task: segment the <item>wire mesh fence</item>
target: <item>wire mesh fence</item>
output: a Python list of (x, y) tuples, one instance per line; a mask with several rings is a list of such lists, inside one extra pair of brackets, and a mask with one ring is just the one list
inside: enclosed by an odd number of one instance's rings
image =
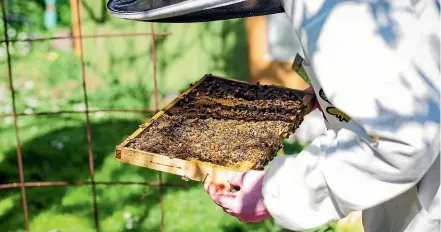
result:
[[(0, 45), (5, 44), (6, 51), (8, 79), (10, 94), (12, 105), (12, 113), (0, 114), (0, 118), (9, 117), (13, 117), (13, 127), (15, 132), (16, 152), (19, 178), (19, 182), (13, 183), (4, 183), (0, 184), (0, 190), (15, 188), (19, 188), (21, 192), (21, 198), (24, 221), (24, 227), (26, 231), (30, 231), (29, 222), (29, 213), (27, 195), (27, 188), (41, 188), (55, 186), (79, 186), (81, 185), (90, 186), (92, 202), (94, 227), (96, 231), (100, 231), (99, 211), (99, 207), (97, 203), (97, 185), (138, 185), (153, 186), (159, 188), (160, 222), (160, 227), (161, 231), (165, 231), (163, 200), (163, 187), (185, 187), (185, 184), (163, 183), (162, 173), (158, 172), (158, 181), (129, 181), (96, 181), (95, 176), (94, 153), (93, 149), (94, 139), (91, 132), (90, 114), (99, 112), (116, 113), (125, 113), (129, 112), (138, 113), (153, 113), (157, 112), (159, 107), (158, 98), (156, 50), (155, 38), (162, 36), (168, 36), (172, 34), (168, 32), (155, 32), (154, 24), (150, 24), (150, 32), (130, 33), (100, 34), (82, 35), (82, 26), (81, 7), (72, 8), (72, 15), (74, 16), (72, 22), (78, 28), (77, 35), (67, 36), (60, 36), (33, 38), (23, 38), (21, 39), (11, 38), (8, 34), (9, 19), (6, 12), (7, 3), (5, 0), (1, 0), (2, 21), (4, 29), (4, 38), (0, 41)], [(88, 39), (123, 37), (139, 37), (137, 36), (151, 37), (151, 64), (153, 71), (152, 77), (148, 76), (153, 84), (154, 109), (89, 109), (88, 89), (86, 80), (87, 76), (85, 65), (83, 47), (83, 40)], [(18, 112), (17, 107), (14, 83), (13, 67), (14, 63), (11, 57), (10, 44), (14, 42), (28, 42), (33, 43), (50, 40), (75, 40), (80, 63), (82, 83), (83, 101), (85, 106), (85, 110), (66, 110), (35, 112)], [(57, 116), (63, 114), (83, 114), (85, 118), (85, 132), (87, 140), (87, 146), (89, 181), (64, 181), (62, 180), (56, 181), (30, 182), (25, 179), (23, 163), (23, 153), (18, 121), (18, 117), (32, 116), (53, 115)], [(78, 7), (80, 0), (75, 0)]]

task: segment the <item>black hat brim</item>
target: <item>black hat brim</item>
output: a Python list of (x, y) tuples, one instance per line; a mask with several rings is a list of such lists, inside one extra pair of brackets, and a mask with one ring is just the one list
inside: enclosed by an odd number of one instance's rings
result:
[(281, 0), (186, 0), (188, 1), (177, 0), (109, 0), (107, 7), (113, 16), (120, 18), (131, 20), (153, 22), (183, 23), (196, 22), (204, 22), (256, 16), (275, 14), (284, 12)]

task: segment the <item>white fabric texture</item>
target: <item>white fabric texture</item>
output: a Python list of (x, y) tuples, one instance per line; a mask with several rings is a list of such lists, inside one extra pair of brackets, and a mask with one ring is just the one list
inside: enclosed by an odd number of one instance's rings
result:
[(267, 60), (286, 62), (290, 62), (295, 59), (296, 54), (304, 55), (301, 47), (300, 42), (297, 37), (293, 38), (292, 34), (294, 32), (290, 21), (286, 14), (280, 13), (280, 14), (267, 15), (267, 26), (268, 48)]
[[(297, 54), (303, 55), (303, 51), (299, 40), (297, 37), (293, 37), (294, 30), (290, 21), (286, 14), (280, 13), (282, 14), (275, 14), (266, 16), (267, 18), (268, 54), (266, 58), (271, 61), (292, 62)], [(300, 127), (295, 131), (297, 132), (288, 139), (293, 140), (303, 144), (311, 142), (315, 138), (326, 131), (326, 126), (323, 120), (322, 114), (319, 110), (315, 110), (306, 116)]]
[(267, 170), (262, 191), (266, 206), (278, 225), (285, 228), (298, 231), (313, 228), (344, 217), (352, 211), (363, 210), (363, 224), (366, 232), (431, 232), (440, 230), (439, 184), (440, 120), (439, 9), (435, 0), (407, 1), (402, 0), (390, 1), (284, 0), (284, 7), (303, 46), (307, 65), (306, 70), (318, 97), (329, 130), (317, 138), (296, 157), (284, 156), (274, 159)]
[(309, 143), (317, 137), (324, 133), (327, 129), (323, 119), (323, 114), (317, 109), (316, 109), (304, 117), (304, 120), (296, 131), (292, 136), (290, 136), (289, 140), (297, 142), (301, 144), (305, 144)]

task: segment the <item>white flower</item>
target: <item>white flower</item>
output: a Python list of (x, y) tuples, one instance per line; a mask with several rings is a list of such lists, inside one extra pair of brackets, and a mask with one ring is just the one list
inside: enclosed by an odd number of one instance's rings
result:
[(18, 38), (22, 40), (24, 40), (28, 38), (28, 36), (26, 32), (19, 32), (18, 34)]
[(33, 112), (34, 111), (30, 108), (26, 108), (24, 112), (26, 114), (32, 114)]
[(96, 115), (97, 118), (103, 118), (105, 116), (105, 112), (97, 112)]
[(15, 36), (17, 33), (17, 31), (13, 28), (9, 28), (7, 31), (8, 36), (11, 37), (15, 37)]
[(7, 126), (8, 125), (13, 123), (13, 118), (11, 117), (8, 117), (4, 118), (4, 122)]
[(25, 104), (30, 107), (34, 107), (38, 106), (38, 100), (35, 98), (32, 97), (24, 99)]
[(9, 93), (8, 95), (9, 91), (7, 89), (6, 85), (4, 85), (0, 84), (0, 101), (4, 101), (6, 102), (9, 97)]
[(24, 85), (25, 88), (29, 90), (32, 89), (33, 89), (34, 85), (34, 82), (32, 81), (27, 81)]
[(6, 56), (6, 50), (4, 48), (0, 48), (0, 57), (2, 58)]
[(131, 218), (131, 213), (129, 212), (125, 212), (124, 214), (124, 218), (127, 219)]
[(82, 104), (78, 104), (74, 105), (75, 112), (76, 111), (85, 111), (86, 108), (84, 103), (80, 103)]
[(13, 110), (13, 108), (11, 104), (8, 104), (4, 106), (3, 109), (5, 113), (11, 113)]

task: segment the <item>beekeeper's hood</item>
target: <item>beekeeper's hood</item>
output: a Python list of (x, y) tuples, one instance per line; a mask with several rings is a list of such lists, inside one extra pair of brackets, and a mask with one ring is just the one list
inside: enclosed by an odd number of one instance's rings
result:
[(284, 12), (282, 5), (281, 0), (109, 0), (107, 6), (113, 16), (120, 18), (139, 21), (160, 22), (180, 23), (191, 22), (202, 22), (247, 17), (280, 13)]

